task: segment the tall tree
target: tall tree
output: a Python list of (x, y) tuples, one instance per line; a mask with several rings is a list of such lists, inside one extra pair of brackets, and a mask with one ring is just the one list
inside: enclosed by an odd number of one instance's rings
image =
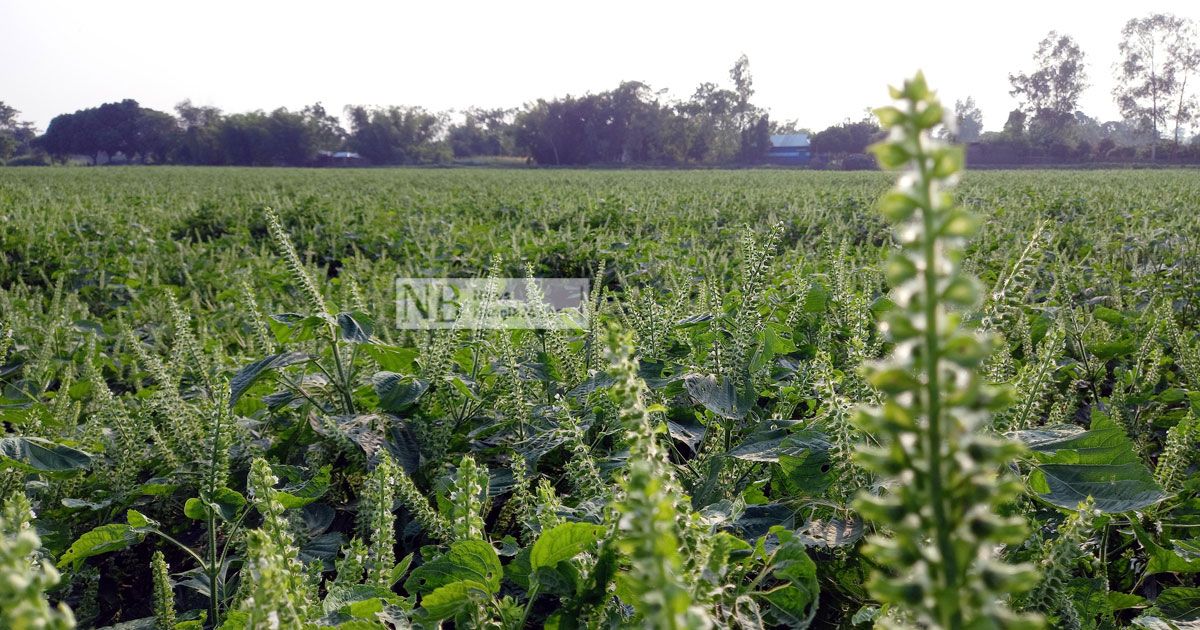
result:
[(1041, 40), (1033, 57), (1035, 68), (1031, 73), (1010, 74), (1009, 79), (1011, 86), (1010, 95), (1018, 98), (1021, 109), (1031, 117), (1031, 126), (1043, 128), (1057, 139), (1061, 139), (1062, 133), (1074, 120), (1073, 115), (1081, 95), (1088, 86), (1084, 52), (1071, 36), (1051, 31)]
[(178, 148), (177, 159), (185, 163), (196, 164), (218, 164), (224, 162), (224, 155), (218, 135), (220, 125), (224, 118), (221, 110), (215, 107), (194, 105), (189, 99), (178, 103), (175, 107), (184, 135)]
[(734, 86), (736, 97), (732, 110), (738, 129), (743, 131), (747, 129), (751, 120), (757, 118), (750, 100), (754, 93), (753, 86), (753, 79), (750, 73), (748, 57), (743, 53), (735, 62), (729, 73), (730, 78)]
[[(1170, 117), (1176, 121), (1176, 131), (1194, 115), (1186, 90), (1189, 75), (1195, 73), (1200, 61), (1196, 52), (1195, 31), (1191, 21), (1169, 14), (1159, 13), (1129, 20), (1122, 30), (1122, 37), (1119, 47), (1121, 58), (1116, 67), (1117, 84), (1113, 93), (1122, 114), (1127, 120), (1152, 132), (1151, 159), (1155, 158), (1161, 129)], [(1172, 103), (1177, 103), (1173, 117), (1170, 113)]]
[(957, 100), (954, 107), (955, 115), (955, 125), (954, 140), (961, 143), (968, 143), (977, 141), (982, 134), (983, 124), (982, 114), (973, 97), (968, 96), (965, 100)]
[(18, 154), (28, 151), (35, 134), (31, 123), (17, 120), (20, 112), (9, 105), (0, 100), (0, 163)]
[(420, 107), (393, 106), (385, 108), (369, 108), (361, 106), (347, 106), (346, 112), (351, 122), (351, 131), (348, 137), (349, 147), (376, 164), (407, 164), (444, 161), (449, 155), (448, 147), (439, 141), (445, 127), (446, 119), (445, 115), (432, 113)]

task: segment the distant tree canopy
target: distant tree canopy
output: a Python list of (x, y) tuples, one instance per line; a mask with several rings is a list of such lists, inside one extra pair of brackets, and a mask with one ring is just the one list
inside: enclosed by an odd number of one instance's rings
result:
[[(875, 161), (863, 152), (881, 136), (873, 116), (832, 125), (815, 133), (796, 120), (776, 121), (754, 102), (755, 91), (748, 58), (743, 55), (729, 69), (727, 82), (701, 82), (687, 98), (674, 99), (642, 82), (628, 80), (607, 91), (531, 101), (521, 107), (437, 112), (417, 106), (347, 106), (339, 119), (317, 102), (298, 111), (280, 109), (230, 114), (186, 100), (175, 106), (175, 115), (146, 108), (129, 99), (55, 117), (42, 137), (8, 105), (0, 101), (0, 163), (45, 163), (47, 153), (59, 159), (82, 155), (98, 162), (103, 154), (146, 163), (288, 165), (351, 163), (390, 165), (441, 163), (455, 159), (513, 157), (551, 166), (611, 164), (714, 165), (757, 164), (767, 159), (773, 134), (808, 134), (813, 167), (870, 168)], [(1124, 120), (1101, 122), (1078, 110), (1081, 95), (1089, 85), (1085, 52), (1070, 35), (1051, 30), (1035, 47), (1032, 67), (1007, 76), (1016, 104), (1000, 131), (984, 132), (982, 111), (971, 96), (957, 101), (941, 137), (969, 145), (968, 160), (977, 164), (1014, 164), (1070, 161), (1155, 160), (1161, 144), (1175, 160), (1200, 161), (1200, 136), (1195, 135), (1200, 109), (1195, 93), (1200, 82), (1200, 37), (1192, 20), (1167, 14), (1151, 14), (1128, 22), (1122, 30), (1113, 96)]]
[(879, 126), (871, 118), (856, 122), (846, 122), (839, 125), (829, 127), (822, 131), (815, 134), (811, 139), (812, 151), (819, 154), (837, 155), (859, 154), (865, 152), (867, 146), (882, 138), (882, 133)]
[(127, 156), (137, 155), (159, 161), (165, 160), (179, 132), (175, 119), (170, 114), (140, 107), (136, 100), (127, 99), (120, 102), (103, 104), (98, 107), (60, 115), (52, 119), (46, 133), (37, 140), (40, 147), (55, 156), (79, 154), (97, 157), (101, 152), (112, 156), (119, 152)]
[(515, 118), (514, 143), (540, 164), (571, 165), (606, 163), (712, 164), (733, 163), (755, 163), (763, 160), (769, 148), (771, 127), (768, 115), (750, 102), (753, 92), (748, 60), (743, 55), (730, 71), (733, 90), (710, 83), (700, 84), (689, 100), (673, 103), (665, 102), (643, 82), (624, 82), (614, 90), (578, 97), (567, 97), (551, 101), (541, 100), (526, 106)]
[(28, 152), (36, 135), (31, 123), (19, 121), (18, 117), (21, 112), (0, 100), (0, 162), (7, 161), (15, 155)]
[(443, 161), (447, 158), (445, 145), (438, 141), (445, 128), (446, 123), (445, 116), (431, 113), (420, 107), (395, 106), (384, 108), (368, 108), (360, 106), (347, 107), (346, 112), (350, 120), (351, 130), (348, 136), (349, 148), (377, 164), (410, 164)]
[(512, 123), (516, 110), (471, 108), (464, 112), (464, 119), (462, 123), (450, 126), (447, 139), (454, 157), (495, 156), (512, 155), (515, 149), (514, 131)]

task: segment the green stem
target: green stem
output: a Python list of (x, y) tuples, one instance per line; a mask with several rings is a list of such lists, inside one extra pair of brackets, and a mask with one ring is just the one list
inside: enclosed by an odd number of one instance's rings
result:
[(941, 416), (939, 324), (941, 315), (938, 296), (938, 257), (937, 244), (938, 228), (933, 191), (925, 153), (920, 138), (920, 129), (914, 127), (912, 132), (917, 139), (917, 153), (915, 157), (919, 172), (923, 205), (922, 209), (924, 249), (924, 308), (925, 322), (924, 359), (926, 371), (926, 395), (928, 411), (928, 424), (926, 436), (926, 446), (930, 459), (928, 472), (937, 546), (941, 555), (943, 574), (938, 595), (938, 606), (944, 627), (956, 629), (962, 627), (962, 617), (957, 605), (959, 586), (958, 566), (943, 489), (942, 436)]
[(354, 408), (352, 399), (349, 389), (349, 383), (341, 360), (339, 344), (337, 340), (337, 333), (334, 326), (331, 324), (327, 327), (330, 332), (330, 338), (335, 367), (338, 378), (338, 388), (341, 394), (345, 414), (354, 414)]
[(528, 600), (523, 612), (521, 620), (517, 627), (518, 628), (525, 628), (533, 605), (538, 595), (540, 584), (535, 580), (532, 584), (528, 594)]
[(210, 508), (210, 515), (208, 519), (209, 538), (208, 542), (209, 562), (206, 570), (209, 580), (209, 612), (213, 628), (218, 627), (218, 618), (219, 598), (217, 586), (217, 579), (220, 568), (217, 562), (217, 543), (216, 539), (217, 525), (215, 516)]
[(204, 569), (205, 564), (204, 560), (193, 550), (174, 538), (157, 529), (153, 529), (152, 532), (157, 535), (170, 542), (189, 555)]

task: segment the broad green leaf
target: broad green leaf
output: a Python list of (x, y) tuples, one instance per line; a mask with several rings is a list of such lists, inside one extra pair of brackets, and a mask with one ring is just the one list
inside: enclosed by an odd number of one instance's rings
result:
[(128, 525), (136, 530), (142, 530), (159, 526), (159, 522), (150, 519), (140, 512), (130, 508), (127, 512), (127, 521)]
[(1147, 601), (1144, 597), (1127, 593), (1115, 592), (1110, 592), (1106, 594), (1111, 611), (1117, 611), (1140, 607), (1146, 605)]
[(1200, 588), (1186, 587), (1171, 587), (1162, 591), (1154, 601), (1155, 606), (1162, 615), (1174, 621), (1195, 621), (1200, 620)]
[(1139, 462), (1132, 443), (1120, 426), (1106, 424), (1081, 433), (1070, 433), (1068, 429), (1061, 429), (1056, 436), (1044, 429), (1030, 432), (1023, 432), (1017, 436), (1028, 445), (1038, 460), (1044, 463), (1065, 464), (1086, 464), (1109, 465), (1130, 464)]
[(394, 584), (400, 580), (408, 570), (411, 565), (413, 558), (413, 553), (410, 553), (395, 564), (390, 572), (391, 584)]
[(61, 569), (71, 564), (75, 570), (82, 566), (84, 560), (90, 557), (124, 549), (142, 540), (143, 535), (126, 524), (115, 523), (100, 526), (80, 536), (59, 559), (57, 565)]
[(1200, 559), (1191, 559), (1180, 556), (1176, 551), (1165, 548), (1157, 543), (1153, 538), (1138, 525), (1134, 524), (1133, 529), (1134, 535), (1145, 551), (1147, 556), (1145, 575), (1154, 575), (1160, 573), (1200, 573)]
[(354, 344), (367, 343), (371, 343), (371, 333), (372, 325), (368, 317), (359, 312), (351, 313), (342, 312), (337, 315), (336, 319), (342, 340)]
[[(356, 584), (354, 585), (338, 585), (330, 589), (322, 603), (323, 612), (330, 613), (347, 608), (356, 603), (371, 600), (389, 600), (399, 598), (392, 591), (375, 585)], [(358, 616), (351, 612), (351, 616)]]
[(402, 413), (413, 406), (429, 388), (429, 382), (393, 372), (382, 371), (375, 374), (372, 378), (372, 385), (379, 398), (379, 406), (382, 410), (394, 413)]
[(108, 507), (112, 502), (111, 498), (95, 502), (74, 498), (65, 498), (60, 501), (64, 507), (75, 509), (81, 509), (86, 508), (95, 511)]
[(543, 531), (533, 545), (530, 557), (531, 568), (535, 571), (541, 568), (552, 568), (560, 562), (572, 558), (595, 545), (596, 541), (603, 535), (604, 530), (602, 526), (576, 522), (566, 522), (558, 525), (551, 529)]
[(311, 478), (297, 484), (290, 484), (275, 492), (275, 498), (287, 509), (293, 509), (302, 507), (311, 503), (322, 497), (329, 488), (331, 477), (331, 465), (325, 465)]
[(189, 498), (185, 503), (184, 512), (187, 517), (196, 520), (207, 520), (210, 510), (226, 522), (232, 522), (236, 520), (240, 512), (247, 504), (245, 497), (238, 492), (229, 488), (223, 487), (217, 489), (213, 494), (211, 502), (206, 503), (197, 497)]
[(685, 377), (684, 384), (693, 401), (700, 404), (717, 416), (728, 419), (740, 420), (746, 417), (753, 407), (756, 397), (749, 383), (744, 380), (740, 385), (730, 378), (723, 376), (719, 378), (693, 374)]
[(668, 418), (667, 421), (667, 427), (669, 435), (674, 439), (684, 443), (694, 452), (698, 450), (706, 432), (706, 428), (694, 420), (694, 418), (688, 418), (684, 421), (678, 421)]
[(382, 370), (401, 373), (414, 373), (414, 363), (419, 354), (417, 348), (394, 346), (377, 343), (373, 343), (360, 346), (360, 350), (362, 350), (376, 362)]
[(1075, 509), (1079, 503), (1091, 496), (1095, 501), (1095, 508), (1105, 513), (1122, 513), (1146, 508), (1164, 499), (1166, 495), (1158, 485), (1149, 471), (1142, 463), (1107, 465), (1063, 464), (1042, 464), (1030, 476), (1030, 485), (1043, 500), (1062, 508)]
[(0, 438), (0, 468), (11, 467), (25, 472), (45, 474), (49, 476), (67, 476), (86, 469), (90, 466), (92, 456), (86, 452), (37, 437), (12, 436)]
[(447, 619), (454, 616), (464, 607), (471, 602), (473, 596), (480, 595), (487, 596), (491, 595), (487, 586), (478, 582), (467, 580), (462, 580), (440, 586), (422, 597), (421, 606), (429, 617), (433, 620)]
[(783, 456), (799, 457), (808, 452), (825, 452), (829, 450), (830, 444), (824, 435), (815, 431), (807, 430), (789, 434), (783, 429), (750, 435), (747, 440), (729, 451), (728, 456), (747, 461), (766, 462), (776, 462)]
[(310, 355), (300, 352), (285, 352), (269, 356), (246, 366), (239, 370), (230, 381), (230, 397), (229, 404), (231, 408), (243, 394), (262, 376), (274, 370), (291, 365), (305, 362), (311, 359)]
[(616, 380), (606, 372), (600, 371), (590, 377), (569, 391), (566, 396), (576, 399), (583, 399), (595, 391), (606, 389), (612, 385)]
[(489, 543), (475, 540), (468, 540), (452, 543), (448, 552), (414, 569), (404, 586), (409, 593), (428, 593), (434, 589), (454, 582), (469, 581), (485, 586), (487, 591), (493, 594), (499, 591), (503, 570), (497, 553)]
[(184, 514), (189, 518), (195, 520), (207, 520), (209, 516), (210, 511), (202, 500), (193, 496), (185, 501), (184, 510)]
[(316, 561), (322, 563), (326, 566), (332, 568), (332, 564), (345, 542), (345, 537), (341, 532), (334, 531), (323, 533), (303, 544), (299, 551), (299, 557), (303, 562), (308, 563)]
[(1106, 322), (1115, 326), (1120, 326), (1124, 324), (1125, 318), (1121, 313), (1113, 309), (1103, 306), (1097, 306), (1093, 312), (1093, 316), (1097, 319)]
[(304, 315), (296, 313), (281, 313), (270, 316), (267, 323), (278, 343), (283, 344), (291, 342), (307, 341), (314, 338), (314, 333), (321, 325), (329, 323), (327, 316), (317, 315)]
[(788, 354), (797, 350), (795, 343), (788, 337), (786, 327), (778, 324), (767, 324), (759, 335), (759, 343), (752, 358), (750, 368), (752, 372), (756, 372), (771, 362), (776, 356)]
[(816, 607), (811, 596), (804, 590), (792, 584), (786, 584), (758, 595), (771, 605), (783, 624), (790, 627), (808, 627), (815, 615)]
[(143, 495), (156, 496), (168, 495), (174, 492), (178, 488), (178, 484), (173, 483), (169, 480), (164, 478), (152, 478), (144, 483), (138, 488), (138, 492)]
[(1133, 338), (1127, 338), (1109, 342), (1098, 342), (1088, 346), (1087, 350), (1098, 358), (1106, 361), (1121, 356), (1133, 353), (1137, 348), (1138, 344)]

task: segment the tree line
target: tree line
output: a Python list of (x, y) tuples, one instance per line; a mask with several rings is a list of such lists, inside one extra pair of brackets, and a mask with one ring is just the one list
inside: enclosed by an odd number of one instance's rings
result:
[[(641, 82), (627, 81), (608, 91), (535, 101), (514, 109), (472, 108), (455, 114), (411, 106), (347, 106), (342, 120), (317, 103), (294, 112), (285, 108), (234, 114), (184, 101), (171, 113), (145, 108), (132, 99), (56, 116), (40, 137), (29, 123), (17, 121), (19, 112), (0, 101), (0, 162), (37, 163), (83, 155), (94, 161), (119, 154), (139, 162), (214, 165), (312, 165), (334, 151), (354, 152), (366, 163), (381, 165), (446, 163), (459, 158), (517, 157), (542, 165), (646, 164), (677, 165), (757, 164), (766, 158), (772, 134), (803, 133), (810, 135), (814, 167), (871, 167), (864, 148), (882, 135), (870, 114), (816, 131), (773, 119), (751, 100), (755, 93), (748, 58), (741, 56), (730, 69), (726, 85), (705, 81), (686, 99), (673, 99)], [(1200, 161), (1200, 136), (1186, 138), (1200, 115), (1195, 88), (1200, 76), (1200, 49), (1194, 22), (1165, 13), (1129, 20), (1122, 30), (1113, 96), (1123, 119), (1103, 123), (1079, 110), (1079, 99), (1089, 85), (1085, 52), (1070, 35), (1052, 30), (1037, 46), (1030, 69), (1009, 74), (1010, 94), (1018, 101), (1001, 131), (984, 132), (981, 112), (972, 97), (957, 101), (945, 133), (968, 146), (968, 160), (977, 164), (1150, 160)]]

